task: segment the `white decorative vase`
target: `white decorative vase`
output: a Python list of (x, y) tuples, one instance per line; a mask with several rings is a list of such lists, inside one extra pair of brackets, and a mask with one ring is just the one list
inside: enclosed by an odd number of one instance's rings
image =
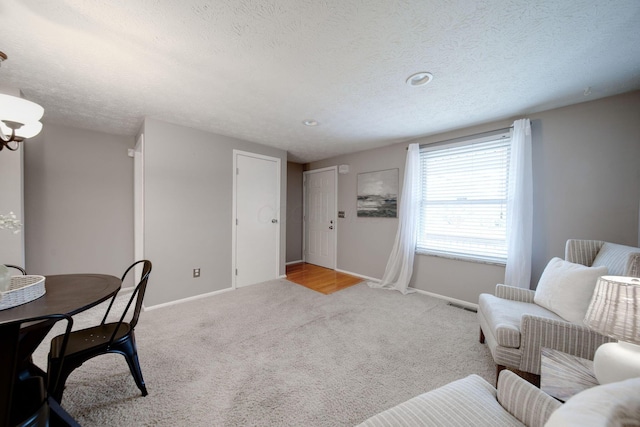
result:
[(0, 292), (5, 292), (10, 289), (9, 288), (11, 283), (11, 275), (9, 270), (4, 264), (0, 264)]

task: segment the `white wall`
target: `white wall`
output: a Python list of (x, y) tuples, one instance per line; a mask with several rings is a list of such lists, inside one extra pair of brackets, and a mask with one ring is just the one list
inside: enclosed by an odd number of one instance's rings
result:
[[(232, 286), (232, 223), (233, 149), (246, 151), (281, 158), (281, 212), (286, 212), (286, 152), (281, 150), (229, 137), (209, 133), (147, 118), (143, 128), (145, 143), (145, 257), (153, 262), (152, 278), (145, 301), (148, 306), (156, 305), (225, 289)], [(281, 226), (280, 274), (284, 274), (285, 269), (286, 227)], [(193, 268), (201, 268), (201, 278), (192, 278)]]
[(89, 272), (109, 274), (120, 276), (133, 261), (133, 159), (127, 156), (127, 148), (133, 148), (134, 138), (45, 123), (41, 134), (25, 143), (25, 213), (26, 263), (27, 271), (33, 274), (52, 274)]
[[(23, 150), (22, 143), (17, 151), (11, 151), (5, 148), (0, 153), (0, 215), (7, 215), (12, 211), (24, 224), (23, 207)], [(13, 234), (13, 230), (0, 230), (0, 263), (17, 265), (21, 266), (25, 266), (24, 253), (24, 229), (17, 234)]]
[[(549, 259), (554, 256), (564, 257), (564, 244), (568, 238), (600, 239), (628, 245), (637, 245), (640, 195), (640, 91), (534, 114), (526, 114), (510, 119), (418, 139), (414, 142), (429, 143), (510, 126), (515, 118), (528, 117), (532, 120), (534, 191), (534, 229), (532, 287), (534, 287)], [(338, 210), (346, 210), (346, 219), (338, 219), (338, 268), (371, 277), (381, 278), (394, 239), (397, 226), (397, 219), (356, 218), (355, 214), (357, 173), (398, 167), (403, 177), (407, 143), (403, 143), (324, 160), (306, 165), (305, 169), (313, 169), (342, 164), (350, 164), (350, 174), (339, 176)], [(495, 284), (504, 281), (504, 267), (481, 264), (422, 255), (417, 255), (415, 261), (412, 287), (474, 303), (482, 292), (493, 292)]]

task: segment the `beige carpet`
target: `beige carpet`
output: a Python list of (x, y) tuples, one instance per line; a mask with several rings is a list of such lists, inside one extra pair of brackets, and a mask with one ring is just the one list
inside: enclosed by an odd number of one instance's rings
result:
[[(69, 377), (62, 404), (84, 426), (352, 426), (381, 411), (416, 395), (472, 373), (493, 381), (494, 367), (488, 348), (478, 343), (478, 327), (475, 313), (449, 306), (444, 301), (418, 294), (404, 296), (397, 292), (372, 289), (360, 284), (331, 295), (323, 295), (281, 279), (198, 300), (142, 313), (136, 332), (142, 370), (150, 395), (142, 398), (121, 355), (102, 356), (86, 363)], [(102, 311), (94, 309), (78, 316), (76, 322), (79, 327), (99, 321)], [(44, 344), (33, 358), (40, 365), (45, 364), (48, 347)]]

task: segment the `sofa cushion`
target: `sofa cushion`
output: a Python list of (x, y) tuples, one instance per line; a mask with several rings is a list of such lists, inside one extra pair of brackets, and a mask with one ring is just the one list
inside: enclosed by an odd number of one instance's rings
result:
[[(597, 254), (593, 262), (592, 267), (597, 267), (606, 266), (608, 269), (608, 274), (615, 276), (626, 276), (631, 273), (627, 271), (631, 248), (628, 246), (605, 242)], [(638, 249), (637, 255), (640, 256), (640, 249)]]
[(520, 331), (521, 319), (523, 314), (529, 314), (537, 316), (551, 318), (557, 320), (563, 320), (560, 316), (536, 304), (510, 300), (501, 298), (488, 294), (481, 294), (479, 298), (479, 312), (482, 312), (498, 344), (503, 347), (515, 348), (519, 348), (521, 338)]
[(574, 323), (582, 324), (598, 278), (608, 273), (607, 266), (590, 267), (566, 261), (559, 258), (553, 258), (548, 263), (540, 278), (534, 297), (534, 303), (546, 308), (560, 316), (565, 320)]
[(633, 426), (640, 426), (640, 377), (627, 380), (598, 386), (588, 389), (573, 396), (561, 407), (552, 413), (544, 427), (577, 427), (590, 426), (594, 427)]
[(524, 426), (519, 421), (501, 406), (496, 397), (496, 389), (478, 375), (471, 375), (413, 398), (366, 420), (358, 426), (365, 427), (389, 427), (458, 426)]

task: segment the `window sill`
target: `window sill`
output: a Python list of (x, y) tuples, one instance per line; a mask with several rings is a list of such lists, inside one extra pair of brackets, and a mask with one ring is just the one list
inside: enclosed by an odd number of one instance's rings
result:
[(466, 256), (458, 254), (451, 254), (440, 252), (430, 251), (422, 249), (418, 249), (414, 252), (419, 255), (431, 256), (440, 258), (451, 259), (461, 261), (476, 263), (482, 264), (493, 265), (504, 267), (506, 266), (506, 260), (500, 260), (481, 258), (474, 257), (470, 256)]

